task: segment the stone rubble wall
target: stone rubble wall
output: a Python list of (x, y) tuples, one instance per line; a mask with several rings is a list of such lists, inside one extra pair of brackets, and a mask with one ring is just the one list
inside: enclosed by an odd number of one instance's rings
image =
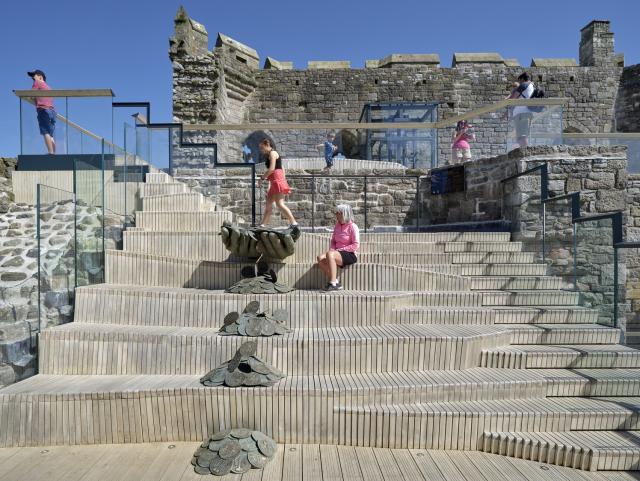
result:
[[(621, 255), (627, 267), (626, 289), (628, 302), (628, 314), (627, 319), (629, 331), (640, 332), (640, 248), (637, 249), (625, 249), (621, 250)], [(627, 223), (626, 240), (636, 242), (640, 242), (640, 174), (628, 175), (628, 184), (627, 188), (630, 213)], [(638, 339), (634, 340), (638, 343)]]
[(624, 68), (621, 79), (616, 102), (616, 130), (622, 132), (640, 132), (640, 64)]
[[(52, 188), (43, 201), (40, 218), (41, 274), (41, 288), (40, 307), (43, 313), (39, 320), (38, 271), (38, 249), (36, 213), (36, 206), (23, 203), (15, 203), (10, 176), (15, 165), (15, 159), (0, 159), (0, 248), (0, 387), (21, 380), (35, 373), (37, 361), (35, 355), (37, 330), (73, 321), (73, 292), (76, 270), (79, 285), (100, 281), (102, 273), (102, 216), (101, 209), (79, 204), (75, 213), (72, 201), (61, 191)], [(108, 215), (105, 220), (106, 248), (118, 248), (122, 239), (122, 221), (118, 216)], [(76, 243), (78, 255), (75, 265)]]

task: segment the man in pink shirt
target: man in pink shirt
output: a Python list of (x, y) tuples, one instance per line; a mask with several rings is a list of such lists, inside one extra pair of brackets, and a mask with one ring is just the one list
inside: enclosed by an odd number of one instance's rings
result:
[(341, 204), (336, 207), (336, 222), (330, 244), (330, 249), (317, 257), (318, 265), (324, 273), (328, 281), (324, 291), (337, 291), (343, 289), (337, 276), (338, 267), (343, 268), (348, 266), (357, 262), (357, 253), (360, 244), (359, 239), (359, 230), (357, 226), (353, 221), (353, 215), (351, 207), (347, 204)]
[[(56, 147), (54, 137), (56, 118), (56, 114), (52, 97), (35, 97), (35, 103), (40, 134), (43, 135), (46, 147), (49, 154), (55, 154)], [(46, 74), (42, 71), (38, 69), (27, 73), (33, 80), (32, 90), (51, 90), (46, 81)]]

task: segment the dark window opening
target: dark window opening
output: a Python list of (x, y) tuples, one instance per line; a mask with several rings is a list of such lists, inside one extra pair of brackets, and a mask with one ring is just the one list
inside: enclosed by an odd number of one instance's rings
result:
[(299, 80), (296, 80), (295, 83), (296, 86), (299, 86)]
[(236, 56), (236, 60), (237, 60), (245, 64), (247, 64), (247, 60), (245, 58), (238, 56)]
[(570, 81), (573, 82), (575, 81), (575, 77), (574, 76), (570, 76)]
[(377, 86), (378, 83), (378, 79), (375, 79), (374, 82)]

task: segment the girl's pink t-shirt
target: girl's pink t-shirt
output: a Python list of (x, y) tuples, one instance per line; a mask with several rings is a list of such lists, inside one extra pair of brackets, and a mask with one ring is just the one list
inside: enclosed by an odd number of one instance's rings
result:
[(356, 224), (350, 222), (343, 224), (336, 222), (331, 240), (330, 247), (332, 250), (336, 250), (350, 252), (356, 254), (359, 248), (359, 230)]
[(471, 137), (469, 136), (465, 133), (453, 144), (452, 148), (459, 149), (465, 149), (470, 148), (470, 143), (469, 145), (468, 141)]

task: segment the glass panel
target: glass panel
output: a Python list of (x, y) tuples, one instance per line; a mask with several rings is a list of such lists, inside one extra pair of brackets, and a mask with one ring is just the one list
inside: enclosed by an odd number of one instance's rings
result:
[(103, 163), (107, 166), (113, 165), (113, 154), (106, 153), (98, 155), (78, 157), (74, 163), (74, 188), (76, 195), (77, 210), (76, 219), (77, 285), (81, 286), (104, 282), (104, 235), (103, 208), (105, 204), (104, 193), (104, 178), (105, 174)]
[(553, 200), (545, 203), (545, 229), (544, 248), (545, 260), (549, 266), (549, 274), (562, 277), (563, 282), (562, 289), (575, 289), (574, 248), (574, 225), (572, 222), (572, 203), (571, 198), (564, 198), (559, 200)]
[(150, 164), (157, 169), (168, 172), (170, 167), (170, 157), (171, 151), (170, 147), (171, 129), (165, 128), (156, 129), (155, 127), (151, 129), (148, 129), (149, 139), (150, 158), (149, 159)]
[(562, 133), (563, 109), (561, 105), (536, 106), (518, 106), (508, 106), (508, 117), (507, 150), (510, 151), (521, 146), (532, 145), (558, 145), (562, 143)]
[(543, 262), (543, 207), (541, 203), (541, 178), (539, 170), (529, 174), (520, 176), (502, 183), (502, 218), (511, 224), (512, 239), (523, 243), (523, 251), (535, 253), (536, 262)]
[(68, 152), (68, 126), (66, 122), (67, 116), (67, 99), (62, 97), (48, 99), (53, 103), (53, 109), (36, 109), (36, 103), (42, 102), (42, 98), (20, 98), (20, 129), (21, 155), (43, 155), (48, 153), (48, 146), (45, 140), (45, 134), (53, 134), (56, 154), (64, 154)]
[(622, 249), (618, 249), (618, 287), (617, 292), (618, 318), (620, 327), (625, 326), (625, 343), (632, 346), (637, 347), (640, 345), (640, 248), (626, 248)]
[(141, 160), (149, 164), (151, 160), (151, 153), (150, 149), (151, 145), (151, 140), (149, 130), (146, 126), (138, 124), (136, 126), (136, 155), (137, 159)]
[(44, 185), (38, 185), (37, 204), (37, 235), (39, 280), (38, 284), (39, 314), (38, 330), (46, 328), (49, 324), (56, 325), (73, 320), (74, 291), (76, 282), (75, 216), (75, 205), (73, 193)]
[(439, 141), (439, 166), (461, 163), (470, 160), (475, 160), (505, 154), (505, 150), (507, 131), (507, 112), (504, 108), (500, 110), (457, 122), (447, 128), (439, 129), (438, 135)]
[(576, 268), (577, 288), (580, 294), (580, 301), (583, 306), (597, 309), (599, 313), (599, 324), (614, 326), (614, 253), (612, 233), (612, 222), (609, 218), (576, 223)]

